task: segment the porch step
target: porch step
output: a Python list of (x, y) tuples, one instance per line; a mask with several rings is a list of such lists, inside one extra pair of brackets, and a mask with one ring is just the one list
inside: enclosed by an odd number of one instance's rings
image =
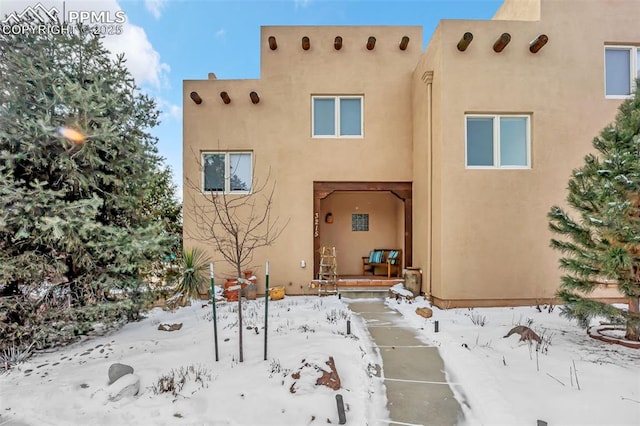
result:
[(384, 299), (388, 296), (388, 292), (389, 286), (385, 285), (385, 286), (340, 286), (339, 291), (341, 297), (353, 299), (368, 298)]

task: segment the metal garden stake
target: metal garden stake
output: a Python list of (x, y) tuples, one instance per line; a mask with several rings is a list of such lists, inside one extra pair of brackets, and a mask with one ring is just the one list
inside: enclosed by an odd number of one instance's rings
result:
[(265, 315), (264, 338), (264, 360), (267, 361), (267, 345), (268, 323), (268, 310), (269, 288), (269, 263), (267, 260), (266, 265), (266, 272), (265, 295)]
[(210, 273), (211, 291), (212, 303), (213, 317), (214, 337), (215, 357), (215, 361), (219, 361), (218, 348), (217, 329), (216, 306), (215, 296), (214, 277), (214, 270), (213, 263), (210, 263)]

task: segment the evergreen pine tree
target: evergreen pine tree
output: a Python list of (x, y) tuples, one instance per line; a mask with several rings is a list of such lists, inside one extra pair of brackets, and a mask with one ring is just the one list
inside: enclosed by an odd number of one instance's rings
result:
[[(141, 301), (140, 287), (145, 270), (157, 259), (176, 247), (177, 239), (170, 226), (163, 224), (164, 214), (158, 211), (171, 211), (179, 218), (179, 207), (170, 192), (173, 188), (161, 166), (162, 160), (157, 153), (156, 139), (147, 131), (158, 123), (158, 112), (152, 99), (137, 90), (121, 56), (112, 61), (100, 38), (78, 28), (73, 31), (60, 33), (38, 32), (0, 35), (0, 266), (0, 294), (19, 296), (33, 291), (41, 297), (31, 306), (33, 312), (15, 312), (0, 318), (0, 338), (17, 341), (15, 324), (26, 325), (23, 315), (42, 320), (46, 300), (64, 297), (69, 310), (95, 309), (99, 305), (105, 315), (111, 310), (136, 317)], [(84, 135), (82, 141), (65, 138), (65, 130), (72, 129)], [(118, 305), (109, 301), (115, 290), (128, 296)], [(49, 336), (37, 342), (39, 347), (51, 343)], [(168, 210), (158, 206), (163, 203), (171, 204)]]
[[(566, 273), (562, 278), (558, 296), (566, 303), (563, 312), (567, 317), (577, 319), (585, 328), (594, 316), (604, 316), (615, 322), (626, 325), (626, 340), (640, 341), (640, 316), (638, 307), (640, 292), (640, 91), (636, 91), (633, 97), (622, 103), (614, 123), (608, 126), (592, 141), (597, 153), (587, 155), (583, 166), (573, 171), (569, 184), (567, 201), (575, 218), (562, 208), (553, 206), (549, 214), (551, 231), (561, 235), (563, 239), (552, 239), (551, 246), (564, 254), (559, 264)], [(617, 284), (619, 290), (628, 300), (628, 309), (623, 309), (586, 297), (604, 282)]]

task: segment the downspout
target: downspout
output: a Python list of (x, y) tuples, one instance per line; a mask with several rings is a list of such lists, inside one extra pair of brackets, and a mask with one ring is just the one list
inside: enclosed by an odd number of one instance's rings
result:
[(427, 231), (428, 245), (428, 266), (427, 289), (427, 295), (430, 301), (433, 302), (432, 294), (433, 246), (433, 233), (432, 229), (433, 223), (433, 134), (432, 93), (433, 71), (428, 71), (423, 74), (423, 80), (427, 86), (427, 123), (428, 125), (427, 140), (429, 160), (428, 187), (428, 227)]

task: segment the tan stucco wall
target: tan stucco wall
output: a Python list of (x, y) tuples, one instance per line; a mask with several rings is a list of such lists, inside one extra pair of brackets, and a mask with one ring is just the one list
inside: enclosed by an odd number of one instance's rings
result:
[[(423, 290), (443, 306), (510, 305), (552, 298), (559, 284), (558, 254), (550, 249), (547, 213), (552, 205), (564, 203), (570, 171), (579, 165), (602, 127), (613, 120), (620, 101), (604, 98), (604, 45), (608, 43), (640, 44), (640, 0), (507, 0), (491, 21), (441, 21), (423, 54), (420, 27), (263, 27), (261, 31), (261, 78), (256, 80), (201, 80), (184, 82), (184, 139), (185, 247), (197, 244), (190, 232), (195, 227), (190, 213), (195, 203), (203, 201), (189, 182), (200, 183), (199, 153), (204, 150), (253, 150), (257, 179), (264, 180), (270, 168), (272, 181), (277, 183), (273, 215), (290, 222), (274, 246), (257, 252), (251, 265), (259, 277), (259, 290), (264, 284), (263, 263), (270, 260), (272, 285), (286, 285), (288, 293), (307, 293), (314, 267), (313, 181), (378, 182), (413, 182), (413, 266), (423, 269)], [(531, 118), (531, 170), (473, 170), (465, 168), (465, 113), (529, 114)], [(351, 139), (317, 139), (311, 137), (311, 95), (364, 95), (364, 137)], [(395, 230), (397, 246), (401, 248), (404, 230), (402, 205), (384, 204), (397, 219), (389, 228)], [(528, 51), (529, 42), (542, 33), (548, 35), (549, 43), (535, 55)], [(493, 53), (492, 45), (503, 32), (511, 33), (511, 42), (502, 53)], [(232, 275), (232, 271), (208, 245), (219, 275)], [(458, 52), (456, 44), (467, 30), (475, 36), (466, 52)], [(341, 251), (364, 255), (354, 242), (343, 239)], [(405, 34), (412, 39), (406, 52), (399, 51), (398, 43)], [(368, 51), (364, 45), (371, 34), (378, 39), (374, 51)], [(203, 104), (195, 105), (188, 97), (194, 89), (202, 96)], [(616, 297), (614, 288), (596, 292), (593, 297)], [(233, 102), (224, 106), (218, 93), (227, 90)], [(343, 36), (343, 50), (333, 50), (334, 36)], [(301, 47), (301, 37), (309, 36), (312, 48), (305, 52)], [(259, 92), (260, 104), (250, 104), (249, 91)], [(272, 52), (267, 41), (269, 36), (277, 37), (278, 49)], [(340, 203), (345, 212), (353, 201), (346, 196)], [(333, 237), (321, 224), (319, 238)], [(352, 265), (354, 259), (345, 259), (342, 263)], [(333, 201), (324, 199), (323, 208)]]
[[(434, 250), (432, 294), (440, 300), (521, 300), (552, 297), (559, 283), (557, 254), (549, 248), (550, 234), (546, 215), (552, 205), (563, 203), (571, 170), (581, 164), (583, 156), (592, 150), (591, 141), (601, 128), (614, 118), (619, 101), (604, 98), (603, 54), (604, 44), (611, 41), (640, 42), (640, 26), (634, 24), (635, 17), (640, 16), (640, 1), (543, 2), (543, 20), (536, 22), (484, 21), (442, 21), (432, 42), (440, 45), (441, 75), (434, 73), (434, 99), (441, 99), (440, 116), (434, 118), (434, 163), (440, 165), (441, 173), (434, 167), (435, 182), (434, 203), (441, 202), (434, 215)], [(531, 113), (532, 166), (530, 170), (465, 170), (465, 113)], [(540, 33), (548, 34), (549, 42), (537, 55), (528, 52), (528, 43)], [(493, 53), (492, 44), (504, 31), (511, 34), (511, 42), (502, 53)], [(466, 52), (459, 52), (455, 45), (466, 30), (472, 32), (475, 38)]]
[[(322, 201), (321, 219), (320, 224), (321, 245), (332, 246), (336, 247), (339, 275), (362, 275), (362, 256), (368, 256), (370, 251), (376, 248), (403, 248), (402, 243), (397, 243), (401, 237), (398, 233), (399, 224), (403, 226), (403, 204), (398, 198), (388, 192), (335, 192)], [(352, 232), (352, 213), (364, 213), (369, 214), (369, 231)], [(324, 218), (327, 212), (331, 212), (335, 221), (330, 224), (325, 223)]]
[[(255, 156), (255, 175), (263, 180), (270, 166), (272, 180), (277, 182), (274, 212), (290, 222), (273, 248), (257, 251), (253, 262), (262, 288), (264, 260), (269, 260), (272, 281), (286, 285), (288, 292), (299, 293), (305, 291), (313, 275), (313, 181), (412, 181), (411, 81), (410, 77), (421, 53), (423, 30), (419, 27), (392, 27), (263, 27), (261, 31), (261, 78), (257, 80), (201, 80), (184, 82), (184, 168), (185, 248), (196, 243), (188, 232), (194, 227), (188, 211), (193, 210), (192, 197), (199, 198), (190, 188), (189, 181), (200, 181), (198, 157), (190, 151), (225, 149), (252, 150)], [(313, 94), (342, 95), (364, 95), (364, 138), (320, 139), (311, 137), (311, 98)], [(196, 106), (189, 98), (190, 91), (198, 91), (204, 102)], [(405, 34), (411, 38), (407, 50), (401, 51), (397, 45)], [(368, 51), (365, 46), (368, 36), (375, 36), (377, 40), (374, 51)], [(224, 262), (218, 261), (215, 268), (223, 274), (231, 274), (231, 270)], [(259, 92), (260, 102), (256, 106), (249, 101), (249, 92), (253, 90)], [(343, 48), (337, 52), (332, 45), (336, 35), (343, 37)], [(310, 37), (311, 49), (305, 52), (301, 47), (302, 36)], [(226, 90), (233, 101), (225, 106), (218, 94)], [(268, 45), (268, 37), (274, 35), (279, 47), (273, 52)], [(300, 268), (300, 260), (305, 260), (307, 268)]]
[(536, 21), (540, 19), (540, 12), (541, 2), (546, 0), (504, 0), (504, 1), (499, 10), (494, 15), (493, 19), (496, 20), (532, 21)]

